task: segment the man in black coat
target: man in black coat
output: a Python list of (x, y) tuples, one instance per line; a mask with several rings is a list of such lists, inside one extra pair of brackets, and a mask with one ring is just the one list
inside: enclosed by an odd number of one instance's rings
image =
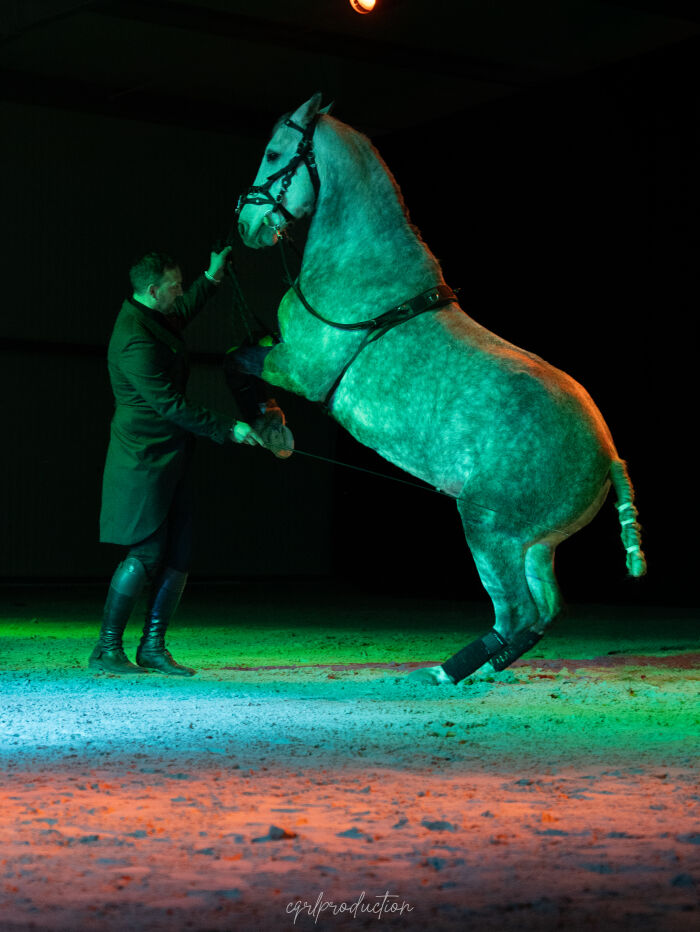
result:
[[(115, 323), (108, 351), (108, 365), (115, 403), (103, 480), (100, 541), (129, 546), (125, 560), (117, 566), (108, 592), (99, 639), (88, 661), (91, 668), (117, 673), (142, 673), (149, 669), (176, 675), (191, 675), (196, 671), (176, 663), (164, 644), (165, 633), (185, 587), (191, 557), (192, 505), (192, 458), (195, 436), (204, 436), (221, 445), (229, 441), (247, 444), (264, 442), (249, 424), (189, 402), (184, 394), (189, 374), (188, 352), (180, 331), (202, 310), (222, 279), (229, 247), (218, 253), (212, 252), (208, 270), (183, 294), (181, 272), (175, 261), (160, 253), (147, 254), (129, 271), (134, 295), (125, 301)], [(151, 587), (145, 625), (134, 665), (127, 659), (122, 646), (123, 632), (138, 596), (147, 582)], [(269, 416), (283, 424), (283, 415), (270, 412)]]

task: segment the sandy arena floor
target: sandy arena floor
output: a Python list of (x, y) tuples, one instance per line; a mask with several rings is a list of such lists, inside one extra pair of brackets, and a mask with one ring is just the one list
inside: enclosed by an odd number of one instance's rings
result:
[[(700, 790), (698, 780), (700, 661), (696, 620), (690, 610), (576, 606), (528, 656), (504, 674), (476, 677), (453, 689), (419, 687), (404, 675), (419, 664), (439, 661), (491, 626), (487, 605), (371, 596), (321, 587), (250, 585), (189, 590), (168, 642), (176, 658), (199, 669), (195, 678), (119, 677), (87, 672), (85, 662), (96, 632), (102, 594), (99, 590), (5, 590), (0, 618), (0, 929), (120, 932), (171, 930), (366, 929), (451, 930), (692, 930), (700, 928)], [(139, 624), (129, 627), (126, 649), (132, 657)]]

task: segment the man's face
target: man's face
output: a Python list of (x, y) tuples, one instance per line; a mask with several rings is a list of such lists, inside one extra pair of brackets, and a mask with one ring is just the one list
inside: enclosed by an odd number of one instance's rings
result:
[(155, 300), (155, 309), (163, 313), (168, 313), (177, 298), (183, 294), (182, 285), (182, 275), (180, 269), (177, 267), (172, 269), (166, 269), (158, 286), (152, 286), (153, 289), (152, 294)]

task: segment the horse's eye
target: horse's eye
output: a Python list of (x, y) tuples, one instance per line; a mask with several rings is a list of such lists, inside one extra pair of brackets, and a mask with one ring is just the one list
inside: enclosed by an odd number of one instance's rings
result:
[(273, 151), (269, 151), (266, 155), (266, 160), (269, 162), (273, 162), (277, 161), (280, 157), (280, 153)]

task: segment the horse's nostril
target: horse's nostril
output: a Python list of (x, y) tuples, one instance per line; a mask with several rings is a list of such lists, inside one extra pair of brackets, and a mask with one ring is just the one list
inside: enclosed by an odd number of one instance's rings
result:
[(247, 223), (244, 221), (238, 221), (238, 231), (241, 238), (245, 239), (247, 231)]

